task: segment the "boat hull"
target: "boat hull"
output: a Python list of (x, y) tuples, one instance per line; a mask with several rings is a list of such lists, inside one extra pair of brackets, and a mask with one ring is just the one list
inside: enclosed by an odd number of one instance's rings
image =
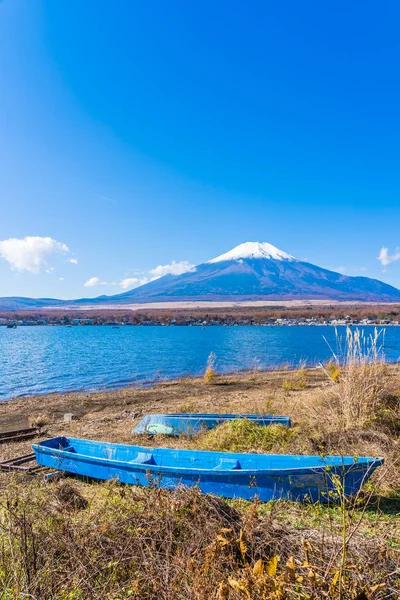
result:
[(253, 414), (230, 414), (178, 413), (176, 414), (154, 414), (146, 415), (133, 430), (132, 433), (153, 435), (160, 434), (173, 436), (186, 435), (194, 435), (202, 431), (213, 429), (225, 422), (240, 419), (247, 419), (261, 426), (269, 426), (273, 424), (279, 424), (290, 427), (290, 418), (286, 416), (265, 415)]
[(104, 480), (117, 479), (120, 483), (147, 486), (152, 485), (169, 489), (182, 485), (189, 487), (197, 486), (203, 493), (211, 493), (228, 498), (240, 498), (251, 500), (257, 497), (263, 502), (282, 499), (317, 502), (335, 502), (335, 486), (332, 475), (337, 475), (341, 478), (347, 497), (356, 494), (375, 469), (383, 463), (383, 459), (343, 457), (322, 457), (295, 455), (272, 455), (227, 453), (153, 448), (115, 444), (73, 438), (59, 437), (32, 445), (38, 464), (77, 475)]

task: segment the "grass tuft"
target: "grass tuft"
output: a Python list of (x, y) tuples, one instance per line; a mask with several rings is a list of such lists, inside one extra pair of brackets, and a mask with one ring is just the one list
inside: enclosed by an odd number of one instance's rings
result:
[(204, 382), (207, 384), (211, 384), (215, 382), (216, 376), (216, 372), (215, 368), (216, 364), (216, 356), (214, 352), (211, 352), (208, 357), (207, 362), (206, 368), (204, 376)]
[(297, 430), (294, 428), (291, 429), (279, 424), (263, 427), (247, 419), (240, 419), (224, 423), (215, 429), (203, 433), (199, 435), (197, 443), (198, 447), (205, 450), (225, 451), (236, 452), (281, 452), (293, 438), (297, 437)]
[(52, 421), (52, 419), (50, 415), (46, 413), (42, 413), (44, 414), (34, 415), (30, 416), (28, 420), (31, 427), (44, 427), (45, 425), (49, 425)]

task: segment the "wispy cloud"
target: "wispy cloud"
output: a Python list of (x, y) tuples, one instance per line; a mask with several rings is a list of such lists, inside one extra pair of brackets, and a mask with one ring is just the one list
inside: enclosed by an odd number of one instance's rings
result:
[(78, 264), (78, 262), (79, 262), (77, 258), (73, 257), (72, 257), (68, 259), (68, 263), (69, 262), (73, 264)]
[(119, 284), (122, 290), (134, 289), (135, 288), (145, 284), (145, 283), (149, 283), (150, 279), (146, 277), (143, 277), (139, 278), (126, 278), (120, 281)]
[(88, 279), (84, 284), (85, 287), (94, 287), (102, 285), (108, 285), (108, 283), (104, 281), (97, 277), (92, 277)]
[[(18, 271), (27, 271), (33, 273), (38, 273), (48, 265), (48, 260), (55, 254), (64, 254), (69, 252), (68, 246), (64, 243), (58, 241), (50, 237), (31, 236), (27, 236), (21, 239), (15, 238), (0, 240), (0, 257), (8, 262), (13, 270)], [(46, 272), (49, 272), (49, 267)]]
[(389, 253), (389, 249), (386, 247), (382, 247), (378, 256), (377, 259), (381, 262), (382, 266), (386, 267), (387, 266), (400, 259), (400, 249), (398, 246), (396, 249), (394, 253), (395, 254), (390, 255)]
[(325, 269), (339, 273), (343, 275), (350, 276), (360, 276), (361, 273), (364, 273), (368, 271), (368, 268), (364, 266), (358, 267), (348, 267), (341, 265), (337, 266), (333, 266), (335, 267), (328, 266), (324, 266)]
[(179, 275), (189, 271), (193, 271), (195, 269), (195, 265), (191, 264), (187, 261), (183, 261), (177, 262), (173, 260), (171, 264), (164, 265), (160, 265), (149, 271), (153, 278), (158, 278), (163, 276), (167, 274)]
[(179, 275), (195, 269), (195, 265), (190, 264), (188, 261), (179, 261), (181, 262), (172, 261), (172, 263), (167, 265), (160, 265), (152, 269), (147, 272), (143, 271), (136, 271), (137, 277), (128, 277), (118, 281), (107, 282), (102, 280), (98, 277), (92, 277), (85, 282), (84, 287), (92, 287), (108, 285), (109, 286), (117, 286), (126, 291), (140, 286), (155, 280), (167, 274)]

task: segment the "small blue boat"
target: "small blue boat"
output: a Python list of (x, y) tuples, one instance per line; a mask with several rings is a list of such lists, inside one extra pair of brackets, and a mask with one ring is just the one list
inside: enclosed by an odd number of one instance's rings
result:
[(225, 422), (238, 419), (247, 419), (256, 423), (261, 426), (268, 426), (274, 424), (279, 424), (290, 427), (290, 418), (286, 416), (265, 415), (255, 414), (234, 414), (190, 413), (175, 413), (173, 414), (154, 414), (146, 415), (134, 429), (132, 433), (141, 434), (162, 434), (174, 436), (178, 436), (182, 434), (189, 435), (194, 435), (203, 430), (215, 428)]
[(58, 437), (32, 445), (38, 464), (74, 474), (103, 480), (118, 479), (121, 483), (146, 486), (151, 485), (171, 489), (183, 484), (189, 487), (198, 486), (203, 493), (211, 493), (228, 498), (240, 498), (251, 500), (256, 496), (262, 501), (285, 499), (303, 501), (322, 502), (335, 501), (330, 492), (336, 491), (332, 475), (340, 476), (347, 497), (356, 494), (377, 467), (383, 464), (383, 459), (330, 456), (276, 455), (214, 452), (142, 447), (63, 437)]

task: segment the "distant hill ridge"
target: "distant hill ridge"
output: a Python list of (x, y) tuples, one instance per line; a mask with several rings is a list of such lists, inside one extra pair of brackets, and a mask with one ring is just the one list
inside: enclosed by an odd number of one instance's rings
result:
[(365, 277), (352, 277), (328, 270), (298, 259), (267, 242), (245, 242), (225, 253), (197, 266), (191, 270), (179, 275), (166, 275), (127, 292), (111, 296), (102, 296), (92, 299), (85, 298), (67, 301), (50, 299), (14, 298), (0, 298), (0, 310), (13, 310), (55, 306), (66, 307), (119, 305), (175, 301), (241, 301), (264, 300), (324, 300), (378, 302), (400, 302), (400, 290), (378, 280)]

